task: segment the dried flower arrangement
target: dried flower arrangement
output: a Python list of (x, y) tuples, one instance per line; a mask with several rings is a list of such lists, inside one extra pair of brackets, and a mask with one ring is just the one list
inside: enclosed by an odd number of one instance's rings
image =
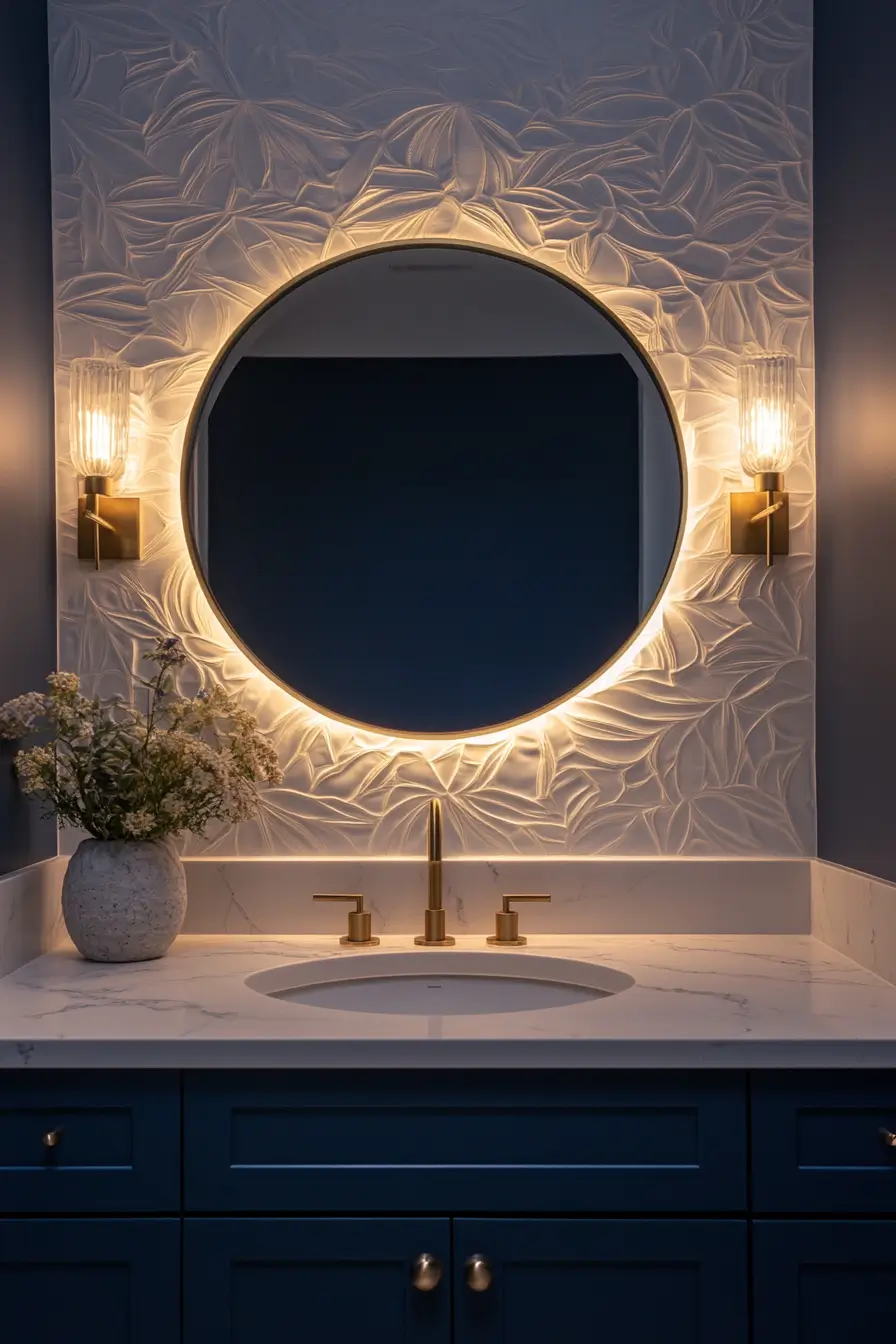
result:
[(163, 840), (186, 831), (201, 835), (212, 821), (238, 823), (257, 814), (259, 783), (278, 784), (282, 778), (274, 749), (259, 730), (256, 718), (219, 686), (188, 698), (173, 693), (173, 670), (189, 661), (178, 636), (160, 638), (145, 658), (157, 666), (153, 677), (136, 679), (148, 694), (146, 713), (119, 698), (107, 701), (82, 695), (77, 675), (59, 671), (48, 676), (48, 691), (24, 694), (0, 706), (0, 738), (18, 739), (37, 730), (52, 733), (54, 741), (18, 752), (15, 763), (24, 792), (38, 797), (62, 825), (80, 828), (99, 840)]

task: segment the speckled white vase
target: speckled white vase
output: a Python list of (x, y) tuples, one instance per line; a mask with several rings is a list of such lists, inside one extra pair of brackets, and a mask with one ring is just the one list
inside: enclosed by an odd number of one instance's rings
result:
[(182, 862), (171, 843), (159, 841), (110, 841), (87, 839), (81, 842), (68, 864), (62, 887), (62, 910), (67, 930), (78, 951), (89, 960), (105, 962), (129, 962), (159, 958), (167, 952), (183, 923), (187, 904), (186, 877)]

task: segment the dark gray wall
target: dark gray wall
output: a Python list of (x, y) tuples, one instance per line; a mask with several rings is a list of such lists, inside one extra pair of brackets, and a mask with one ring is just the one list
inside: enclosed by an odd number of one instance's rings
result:
[[(38, 687), (56, 662), (53, 411), (52, 277), (46, 5), (40, 0), (3, 0), (3, 41), (0, 45), (0, 179), (3, 189), (0, 210), (0, 701)], [(0, 750), (0, 873), (56, 853), (55, 823), (43, 821), (18, 793), (11, 765), (14, 748), (5, 743)]]
[(815, 214), (819, 559), (818, 578), (818, 745), (819, 855), (825, 859), (896, 881), (896, 274), (896, 175), (894, 169), (893, 51), (896, 44), (896, 6), (877, 0), (817, 0), (815, 12)]

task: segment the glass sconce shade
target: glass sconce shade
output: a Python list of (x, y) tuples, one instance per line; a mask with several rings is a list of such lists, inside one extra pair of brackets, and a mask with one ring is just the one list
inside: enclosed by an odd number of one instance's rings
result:
[(76, 470), (82, 477), (105, 477), (115, 481), (125, 472), (129, 442), (130, 400), (130, 373), (127, 367), (111, 360), (84, 358), (73, 360), (70, 367), (71, 455)]
[(741, 460), (744, 472), (752, 477), (764, 473), (784, 473), (792, 463), (794, 454), (795, 382), (795, 361), (793, 356), (783, 353), (769, 353), (744, 359), (738, 370)]

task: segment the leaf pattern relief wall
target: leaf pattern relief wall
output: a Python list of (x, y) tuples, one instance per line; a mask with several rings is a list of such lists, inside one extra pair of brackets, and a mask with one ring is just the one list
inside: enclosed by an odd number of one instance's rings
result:
[[(810, 0), (51, 0), (58, 372), (61, 662), (103, 693), (126, 692), (143, 642), (162, 629), (182, 632), (204, 675), (240, 691), (276, 742), (287, 773), (282, 787), (267, 794), (259, 823), (193, 843), (188, 852), (255, 855), (420, 853), (427, 799), (444, 798), (448, 852), (485, 855), (803, 855), (813, 850), (813, 573), (811, 413)], [(588, 692), (540, 721), (486, 740), (418, 743), (361, 733), (312, 713), (261, 676), (220, 629), (191, 571), (179, 511), (179, 467), (186, 421), (208, 365), (235, 325), (277, 286), (315, 262), (370, 243), (430, 238), (470, 239), (526, 254), (598, 295), (654, 348), (683, 426), (689, 465), (689, 509), (684, 546), (661, 611), (637, 647)], [(132, 476), (144, 498), (145, 559), (96, 573), (75, 559), (75, 479), (67, 460), (67, 366), (74, 355), (118, 355), (137, 371)], [(799, 456), (792, 473), (792, 556), (772, 568), (726, 555), (727, 492), (738, 487), (735, 360), (748, 344), (786, 346), (799, 364)]]

